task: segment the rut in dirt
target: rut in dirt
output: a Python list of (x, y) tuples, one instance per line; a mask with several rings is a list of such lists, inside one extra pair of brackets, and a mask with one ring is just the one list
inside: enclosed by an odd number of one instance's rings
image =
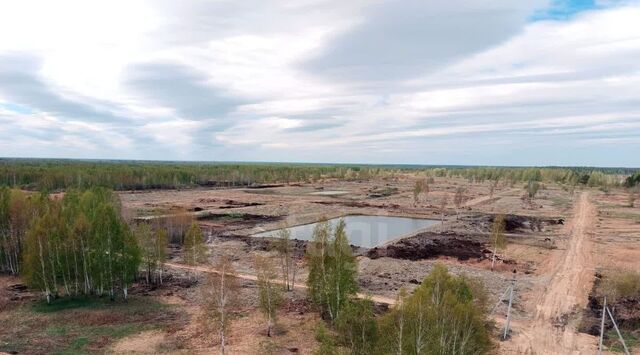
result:
[(594, 270), (593, 245), (591, 238), (595, 217), (595, 209), (590, 200), (587, 192), (583, 192), (576, 203), (574, 214), (567, 226), (569, 230), (569, 236), (564, 253), (552, 260), (552, 270), (551, 277), (538, 299), (534, 318), (528, 327), (523, 325), (523, 329), (514, 329), (516, 333), (510, 345), (515, 346), (520, 353), (539, 354), (578, 354), (595, 349), (595, 343), (593, 338), (578, 333), (576, 329), (567, 323), (570, 314), (577, 309), (584, 308), (588, 301), (588, 295), (592, 286)]

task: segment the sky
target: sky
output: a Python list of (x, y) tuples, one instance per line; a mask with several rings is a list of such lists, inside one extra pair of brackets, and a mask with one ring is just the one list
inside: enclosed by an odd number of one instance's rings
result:
[(640, 1), (608, 0), (396, 0), (246, 0), (214, 1), (184, 0), (38, 1), (0, 1), (0, 157), (49, 157), (53, 158), (423, 164), (609, 166), (640, 167)]

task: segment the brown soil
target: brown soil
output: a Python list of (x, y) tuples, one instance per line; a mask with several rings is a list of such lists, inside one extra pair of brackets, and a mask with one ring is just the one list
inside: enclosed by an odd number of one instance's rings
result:
[(549, 269), (550, 280), (538, 286), (534, 294), (535, 304), (535, 312), (531, 321), (513, 324), (513, 339), (502, 347), (505, 353), (512, 351), (529, 354), (578, 354), (595, 351), (595, 342), (592, 337), (578, 333), (573, 324), (568, 324), (568, 320), (571, 314), (586, 305), (588, 294), (593, 282), (594, 259), (592, 255), (593, 242), (591, 238), (595, 209), (589, 199), (589, 194), (585, 192), (580, 195), (576, 205), (573, 217), (566, 226), (569, 237), (566, 243), (566, 249), (560, 254), (550, 260)]
[[(328, 180), (312, 183), (234, 188), (217, 188), (226, 182), (212, 182), (213, 188), (135, 192), (119, 192), (125, 209), (136, 216), (187, 211), (192, 217), (203, 216), (199, 221), (207, 235), (211, 262), (223, 255), (231, 256), (235, 267), (241, 275), (243, 304), (236, 309), (228, 347), (229, 353), (311, 353), (316, 346), (312, 331), (319, 320), (306, 301), (304, 286), (307, 274), (303, 259), (306, 243), (296, 242), (295, 248), (299, 269), (297, 290), (287, 295), (287, 302), (279, 313), (281, 332), (269, 339), (264, 332), (264, 321), (257, 309), (254, 258), (259, 255), (276, 260), (271, 239), (250, 237), (254, 233), (278, 228), (284, 223), (295, 225), (352, 214), (418, 217), (445, 220), (420, 233), (370, 250), (355, 248), (359, 263), (359, 283), (362, 295), (371, 294), (376, 301), (392, 304), (400, 288), (412, 291), (428, 274), (436, 263), (445, 264), (452, 273), (480, 279), (485, 286), (491, 303), (496, 302), (515, 276), (516, 283), (511, 338), (498, 343), (497, 352), (505, 354), (571, 354), (594, 353), (597, 342), (595, 336), (578, 332), (581, 321), (594, 317), (601, 306), (599, 298), (591, 293), (594, 275), (604, 270), (618, 268), (636, 269), (640, 254), (640, 207), (627, 207), (626, 191), (613, 189), (606, 193), (590, 190), (574, 195), (554, 184), (544, 185), (532, 203), (524, 202), (522, 186), (501, 185), (490, 195), (491, 182), (471, 183), (462, 179), (436, 178), (426, 198), (414, 205), (412, 190), (417, 176), (406, 174), (393, 179), (379, 179), (368, 181), (346, 181)], [(178, 322), (174, 319), (168, 329), (134, 335), (114, 344), (102, 344), (115, 352), (130, 350), (182, 353), (209, 353), (219, 351), (216, 336), (204, 333), (196, 320), (199, 312), (199, 276), (183, 269), (180, 250), (176, 247), (172, 253), (171, 276), (164, 287), (150, 288), (140, 285), (132, 290), (133, 297), (153, 297), (189, 315)], [(498, 254), (496, 270), (491, 272), (490, 252), (487, 247), (491, 223), (496, 214), (506, 214), (508, 247)], [(622, 325), (634, 321), (639, 305), (624, 300), (616, 309)], [(3, 285), (0, 291), (0, 308), (5, 302), (5, 313), (14, 314), (16, 302), (9, 299), (22, 292)], [(467, 201), (457, 211), (451, 202), (458, 187), (467, 189)], [(504, 305), (493, 315), (498, 327), (504, 325)], [(314, 191), (347, 190), (345, 195), (311, 195)], [(440, 210), (439, 203), (446, 196), (449, 202), (444, 211)], [(102, 314), (98, 320), (110, 321), (109, 315)], [(206, 268), (198, 268), (200, 273), (216, 271)], [(593, 328), (585, 327), (593, 335)]]

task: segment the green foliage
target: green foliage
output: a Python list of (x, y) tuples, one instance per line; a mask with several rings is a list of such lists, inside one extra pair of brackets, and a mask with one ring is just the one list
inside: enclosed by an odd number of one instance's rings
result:
[(336, 346), (335, 341), (333, 337), (330, 333), (325, 326), (323, 322), (319, 322), (316, 328), (315, 333), (315, 338), (319, 343), (319, 347), (314, 352), (315, 355), (336, 355)]
[(179, 188), (201, 186), (249, 186), (256, 183), (281, 183), (317, 180), (321, 178), (337, 178), (351, 180), (367, 179), (373, 176), (385, 176), (393, 173), (396, 167), (358, 166), (315, 164), (245, 163), (168, 162), (128, 161), (93, 161), (50, 159), (0, 159), (0, 185), (18, 186), (30, 189), (44, 189), (53, 190), (71, 188), (85, 188), (101, 186), (117, 190), (136, 190), (166, 188)]
[(279, 230), (275, 244), (275, 249), (277, 250), (280, 260), (281, 271), (283, 280), (284, 288), (287, 291), (292, 291), (295, 285), (296, 269), (297, 269), (294, 257), (294, 248), (291, 239), (291, 234), (286, 225), (283, 225), (281, 229)]
[(115, 198), (108, 189), (94, 188), (81, 193), (73, 190), (69, 191), (61, 201), (50, 199), (42, 193), (34, 202), (38, 207), (30, 209), (37, 212), (25, 234), (22, 274), (30, 285), (43, 291), (48, 299), (61, 293), (74, 296), (95, 294), (102, 295), (106, 290), (113, 299), (116, 287), (121, 288), (126, 299), (128, 286), (136, 276), (140, 258), (137, 241), (120, 216)]
[(344, 221), (340, 220), (333, 231), (328, 222), (324, 221), (316, 225), (312, 242), (308, 245), (307, 254), (309, 273), (307, 281), (309, 297), (320, 310), (322, 314), (328, 316), (332, 322), (340, 317), (340, 312), (352, 296), (358, 292), (357, 278), (357, 261), (353, 255), (346, 234)]
[(373, 305), (372, 301), (367, 299), (363, 300), (354, 299), (347, 302), (339, 317), (336, 322), (336, 330), (339, 335), (339, 339), (341, 344), (349, 348), (351, 354), (370, 354), (374, 351), (377, 338), (377, 325), (373, 310)]
[(609, 301), (607, 302), (615, 303), (623, 299), (640, 299), (640, 272), (633, 270), (610, 270), (605, 273), (603, 281), (600, 284), (597, 289), (599, 296), (606, 296)]
[(381, 319), (377, 350), (383, 354), (393, 353), (412, 354), (485, 354), (491, 352), (492, 344), (485, 326), (486, 316), (480, 299), (476, 294), (480, 291), (465, 278), (450, 275), (445, 266), (437, 265), (411, 296), (402, 297), (398, 305)]
[(505, 219), (504, 215), (497, 215), (494, 219), (491, 230), (491, 235), (492, 245), (496, 248), (501, 250), (505, 248), (507, 244), (507, 240), (505, 234)]
[(536, 181), (529, 181), (525, 187), (526, 192), (529, 199), (534, 199), (540, 189), (540, 183)]
[(23, 191), (16, 189), (9, 189), (5, 187), (0, 187), (0, 272), (5, 272), (16, 275), (20, 273), (25, 236), (27, 228), (32, 220), (39, 212), (36, 207), (36, 202), (41, 202), (46, 200), (40, 195), (27, 196)]
[(426, 179), (423, 178), (421, 179), (416, 180), (413, 191), (414, 205), (415, 205), (421, 200), (423, 196), (425, 197), (428, 195), (429, 191), (429, 186)]
[(140, 249), (142, 264), (145, 270), (145, 275), (147, 283), (162, 283), (162, 266), (166, 258), (166, 249), (168, 245), (168, 235), (165, 229), (161, 228), (154, 231), (148, 223), (139, 223), (133, 231)]
[[(608, 330), (605, 335), (605, 343), (604, 341), (605, 348), (612, 352), (617, 353), (624, 353), (624, 349), (617, 333), (614, 329)], [(632, 331), (621, 329), (621, 334), (623, 338), (628, 349), (636, 349), (636, 347), (640, 345), (640, 330)]]
[(500, 180), (507, 182), (548, 181), (571, 185), (584, 184), (594, 184), (618, 185), (622, 180), (617, 176), (637, 173), (627, 180), (629, 186), (637, 184), (640, 180), (640, 174), (632, 169), (620, 168), (564, 168), (556, 167), (540, 168), (500, 167), (478, 167), (450, 166), (444, 167), (408, 165), (352, 165), (253, 163), (156, 162), (114, 161), (92, 161), (49, 159), (0, 159), (0, 185), (18, 186), (29, 189), (44, 189), (53, 190), (71, 188), (87, 188), (95, 186), (103, 186), (118, 190), (135, 190), (161, 188), (179, 188), (199, 186), (248, 186), (255, 183), (280, 183), (306, 181), (315, 181), (325, 178), (334, 178), (350, 180), (361, 180), (375, 177), (390, 178), (403, 171), (422, 171), (428, 177), (438, 177), (457, 176), (473, 181)]
[(271, 337), (271, 331), (277, 320), (277, 311), (283, 300), (281, 287), (275, 283), (276, 274), (269, 260), (259, 256), (256, 260), (256, 268), (258, 275), (258, 286), (259, 290), (258, 295), (259, 306), (268, 323), (267, 335)]
[(635, 186), (640, 185), (640, 172), (636, 172), (636, 173), (628, 177), (627, 178), (625, 181), (625, 186), (630, 188)]
[(184, 262), (189, 265), (196, 265), (202, 263), (206, 261), (206, 248), (204, 242), (205, 242), (203, 234), (197, 222), (193, 221), (191, 225), (185, 236), (183, 245), (184, 251)]

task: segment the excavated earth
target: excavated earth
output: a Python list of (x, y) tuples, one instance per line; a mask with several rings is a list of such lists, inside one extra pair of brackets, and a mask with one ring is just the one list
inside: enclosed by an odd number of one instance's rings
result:
[(374, 259), (382, 257), (388, 257), (401, 259), (414, 260), (433, 258), (440, 256), (445, 256), (454, 257), (460, 260), (467, 260), (471, 258), (483, 258), (486, 253), (491, 253), (484, 247), (484, 243), (480, 241), (481, 237), (470, 235), (462, 235), (452, 231), (441, 232), (443, 233), (429, 232), (424, 232), (417, 235), (399, 240), (385, 247), (376, 247), (369, 250), (366, 254), (369, 258)]

